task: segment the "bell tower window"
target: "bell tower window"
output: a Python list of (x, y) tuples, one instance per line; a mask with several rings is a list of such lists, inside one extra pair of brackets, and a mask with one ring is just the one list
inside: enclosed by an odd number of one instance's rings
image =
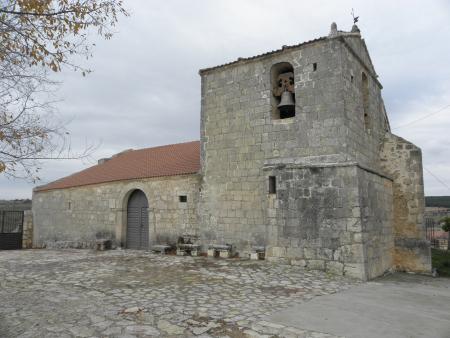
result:
[(272, 108), (272, 119), (283, 119), (295, 117), (295, 93), (294, 70), (291, 64), (287, 62), (282, 62), (272, 66), (271, 71), (272, 97), (271, 96)]

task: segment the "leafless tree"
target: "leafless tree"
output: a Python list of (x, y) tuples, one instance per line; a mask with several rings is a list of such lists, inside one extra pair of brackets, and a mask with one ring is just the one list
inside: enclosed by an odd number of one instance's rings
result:
[(119, 0), (0, 0), (0, 172), (9, 176), (37, 180), (41, 161), (47, 159), (74, 159), (87, 158), (91, 153), (94, 147), (88, 146), (80, 153), (73, 152), (70, 143), (70, 136), (60, 118), (56, 114), (53, 103), (48, 94), (55, 90), (57, 84), (50, 80), (49, 72), (59, 72), (65, 67), (79, 71), (84, 75), (90, 71), (72, 62), (73, 55), (82, 55), (89, 59), (93, 44), (88, 43), (87, 32), (94, 30), (98, 34), (109, 39), (112, 35), (111, 27), (115, 25), (119, 14), (128, 15)]

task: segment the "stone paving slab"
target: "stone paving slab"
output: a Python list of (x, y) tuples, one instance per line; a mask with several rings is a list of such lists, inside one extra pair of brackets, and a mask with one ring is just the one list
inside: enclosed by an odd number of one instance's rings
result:
[(163, 256), (142, 251), (120, 250), (97, 252), (86, 250), (21, 250), (23, 251), (0, 251), (0, 337), (209, 337), (338, 337), (333, 335), (286, 325), (282, 325), (265, 320), (267, 316), (294, 305), (303, 303), (322, 295), (329, 295), (351, 288), (360, 282), (318, 271), (309, 271), (297, 266), (280, 265), (262, 261), (227, 260), (199, 257)]

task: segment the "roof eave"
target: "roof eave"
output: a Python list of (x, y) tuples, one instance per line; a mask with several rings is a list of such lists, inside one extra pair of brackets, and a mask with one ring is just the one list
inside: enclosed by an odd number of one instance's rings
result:
[(133, 178), (119, 179), (115, 179), (96, 182), (86, 184), (72, 185), (64, 187), (45, 188), (45, 186), (35, 187), (32, 192), (44, 192), (51, 191), (68, 189), (75, 188), (86, 187), (95, 185), (111, 183), (118, 182), (124, 182), (144, 180), (151, 179), (163, 178), (172, 177), (182, 176), (195, 175), (200, 175), (200, 171), (196, 171), (194, 172), (189, 172), (176, 174), (164, 175), (160, 175), (145, 177)]
[(236, 60), (231, 62), (216, 66), (200, 69), (199, 73), (201, 76), (212, 71), (220, 69), (225, 68), (239, 64), (244, 64), (248, 62), (260, 59), (263, 59), (272, 55), (282, 53), (290, 50), (299, 48), (319, 42), (327, 41), (328, 37), (324, 36), (298, 44), (289, 46), (283, 46), (281, 49), (275, 50), (254, 56), (245, 58), (239, 58)]

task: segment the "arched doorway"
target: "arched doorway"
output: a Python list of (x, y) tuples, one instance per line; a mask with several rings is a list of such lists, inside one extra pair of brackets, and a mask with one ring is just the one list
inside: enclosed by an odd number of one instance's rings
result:
[(148, 207), (148, 201), (143, 191), (139, 190), (135, 190), (129, 197), (127, 208), (127, 222), (126, 243), (126, 247), (130, 249), (147, 249), (149, 241)]

